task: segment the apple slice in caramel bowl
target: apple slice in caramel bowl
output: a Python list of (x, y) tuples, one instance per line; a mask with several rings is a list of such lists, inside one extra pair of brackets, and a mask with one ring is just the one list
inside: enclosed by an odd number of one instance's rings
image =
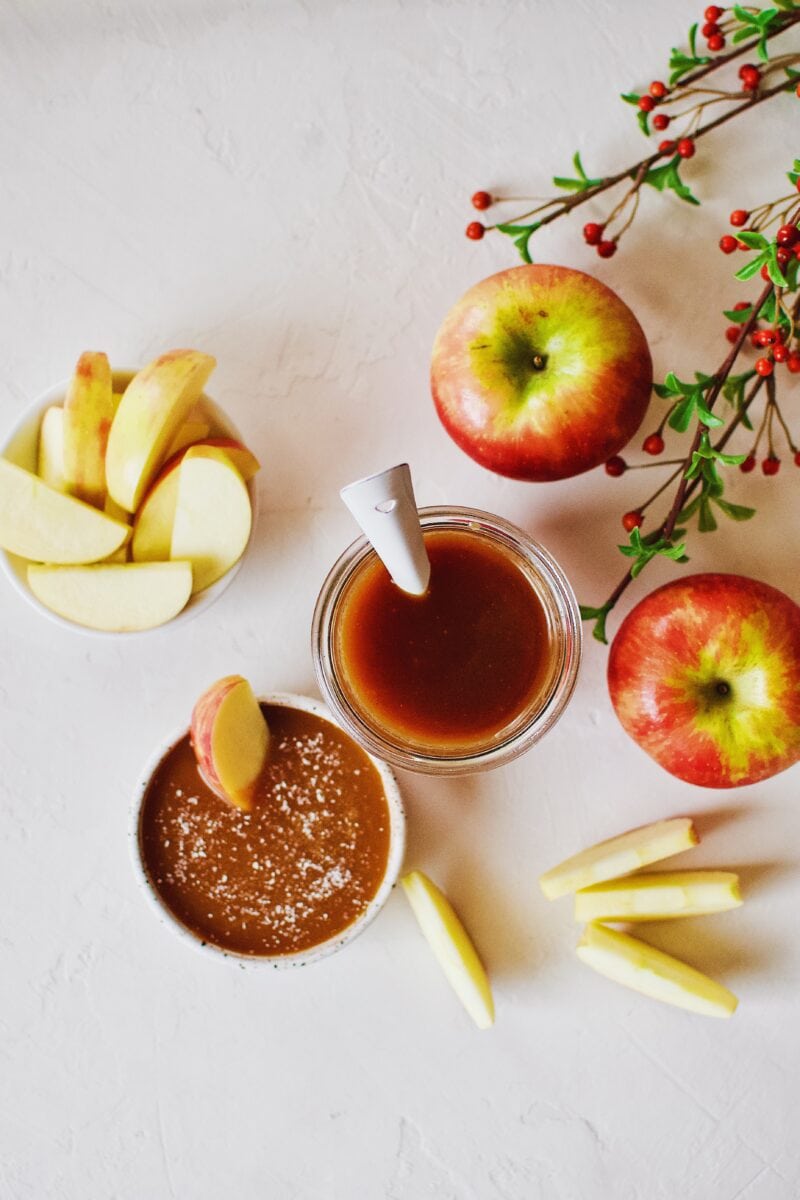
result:
[(147, 898), (160, 918), (187, 942), (213, 956), (277, 968), (311, 964), (348, 944), (369, 924), (385, 902), (397, 880), (404, 853), (405, 819), (399, 789), (390, 768), (361, 749), (335, 721), (320, 701), (281, 692), (256, 699), (249, 684), (239, 676), (228, 676), (210, 687), (196, 703), (191, 727), (166, 740), (146, 767), (136, 792), (131, 830), (133, 864)]

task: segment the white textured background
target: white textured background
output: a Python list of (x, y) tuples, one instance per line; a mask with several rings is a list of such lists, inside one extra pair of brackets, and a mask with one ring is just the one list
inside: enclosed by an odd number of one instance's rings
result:
[[(0, 649), (0, 1198), (8, 1200), (607, 1200), (789, 1200), (800, 1195), (798, 769), (753, 788), (715, 795), (671, 780), (626, 739), (611, 712), (603, 680), (606, 650), (590, 641), (575, 703), (543, 745), (506, 770), (468, 782), (407, 779), (411, 862), (433, 873), (461, 910), (491, 971), (497, 999), (497, 1028), (478, 1034), (449, 991), (398, 894), (366, 935), (340, 956), (301, 973), (260, 973), (197, 956), (156, 922), (136, 891), (126, 843), (129, 798), (140, 767), (164, 732), (187, 720), (195, 695), (217, 675), (241, 670), (262, 690), (314, 691), (307, 630), (319, 582), (354, 530), (335, 493), (346, 480), (405, 457), (413, 464), (420, 502), (473, 503), (520, 521), (559, 556), (584, 601), (601, 600), (618, 576), (619, 513), (641, 495), (642, 477), (611, 482), (601, 473), (542, 488), (500, 481), (471, 464), (440, 431), (427, 394), (428, 352), (441, 316), (470, 283), (515, 261), (510, 242), (464, 240), (474, 188), (537, 190), (581, 148), (590, 173), (636, 161), (646, 146), (618, 92), (662, 74), (667, 51), (698, 13), (686, 0), (626, 3), (215, 0), (0, 0), (0, 330), (0, 418), (6, 427), (31, 398), (67, 373), (83, 348), (103, 349), (124, 365), (186, 343), (214, 352), (220, 362), (211, 388), (263, 457), (262, 517), (253, 554), (223, 600), (189, 626), (129, 642), (98, 642), (52, 628), (4, 587)], [(678, 811), (706, 815), (707, 840), (691, 862), (741, 867), (749, 898), (744, 910), (651, 935), (730, 985), (743, 1000), (732, 1022), (708, 1022), (615, 989), (575, 961), (569, 903), (547, 906), (534, 883), (538, 872), (587, 842)], [(651, 340), (657, 373), (715, 367), (725, 350), (719, 308), (746, 295), (715, 246), (729, 209), (781, 193), (796, 102), (784, 99), (717, 134), (686, 172), (708, 203), (697, 212), (651, 193), (620, 255), (603, 265), (580, 242), (581, 217), (539, 236), (539, 256), (599, 272), (635, 308)], [(745, 571), (798, 594), (795, 528), (800, 512), (800, 474), (790, 464), (776, 481), (735, 476), (732, 498), (755, 497), (760, 517), (694, 544), (693, 566)], [(638, 595), (670, 575), (668, 565), (648, 571)]]

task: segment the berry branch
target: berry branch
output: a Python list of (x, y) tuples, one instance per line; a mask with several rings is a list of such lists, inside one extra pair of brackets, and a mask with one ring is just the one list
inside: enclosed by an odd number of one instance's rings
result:
[[(685, 122), (679, 138), (660, 142), (656, 151), (630, 167), (609, 176), (593, 178), (586, 174), (579, 152), (573, 158), (575, 176), (555, 176), (554, 186), (572, 194), (551, 196), (510, 220), (490, 225), (475, 220), (466, 227), (467, 236), (477, 241), (493, 230), (512, 238), (524, 262), (531, 262), (530, 242), (535, 232), (626, 181), (630, 184), (603, 220), (584, 225), (583, 238), (603, 258), (614, 256), (621, 238), (637, 215), (641, 190), (646, 184), (660, 191), (670, 190), (689, 204), (700, 203), (680, 175), (682, 164), (695, 155), (697, 141), (732, 119), (779, 94), (794, 89), (800, 97), (800, 53), (794, 52), (769, 60), (768, 43), (800, 22), (800, 6), (793, 0), (780, 0), (779, 7), (757, 10), (735, 6), (720, 24), (726, 10), (713, 5), (706, 10), (703, 30), (709, 50), (716, 52), (724, 48), (729, 38), (740, 47), (713, 58), (696, 54), (697, 25), (689, 31), (689, 53), (672, 50), (669, 84), (655, 79), (645, 94), (627, 93), (622, 98), (636, 107), (638, 121), (644, 133), (665, 131), (674, 120)], [(694, 86), (741, 54), (755, 50), (763, 65), (746, 64), (739, 69), (740, 91), (733, 91)], [(471, 200), (480, 212), (505, 199), (480, 190)], [(727, 111), (701, 125), (709, 108), (723, 103), (729, 105)], [(689, 99), (695, 101), (688, 108), (677, 110), (675, 106)]]

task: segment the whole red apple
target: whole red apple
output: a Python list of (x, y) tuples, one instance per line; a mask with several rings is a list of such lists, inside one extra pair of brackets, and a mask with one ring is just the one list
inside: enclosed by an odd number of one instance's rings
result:
[(536, 264), (516, 267), (491, 276), (471, 288), (449, 312), (436, 338), (432, 356), (431, 387), (439, 417), (454, 441), (480, 464), (500, 474), (521, 480), (546, 481), (567, 478), (600, 465), (622, 449), (638, 429), (648, 405), (652, 384), (652, 363), (644, 333), (632, 312), (613, 291), (589, 275), (568, 268)]
[(608, 681), (611, 698), (620, 721), (632, 738), (668, 772), (690, 783), (717, 789), (754, 783), (782, 771), (800, 759), (800, 606), (770, 585), (737, 575), (708, 573), (690, 576), (663, 586), (644, 598), (625, 618), (613, 642), (608, 663)]

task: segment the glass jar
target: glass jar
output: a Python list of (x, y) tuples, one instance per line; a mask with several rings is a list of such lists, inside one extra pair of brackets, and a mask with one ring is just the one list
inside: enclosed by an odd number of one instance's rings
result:
[(418, 510), (423, 531), (456, 531), (484, 539), (507, 556), (522, 572), (534, 590), (546, 616), (549, 640), (549, 662), (546, 677), (534, 700), (519, 711), (502, 728), (466, 749), (428, 741), (419, 744), (379, 721), (359, 699), (345, 677), (340, 656), (340, 623), (347, 590), (367, 565), (375, 562), (375, 552), (364, 536), (355, 541), (336, 562), (324, 582), (316, 604), (312, 628), (312, 654), (318, 683), (325, 700), (345, 729), (369, 752), (397, 767), (433, 775), (456, 775), (486, 770), (513, 760), (537, 742), (558, 720), (574, 691), (581, 651), (581, 621), (576, 598), (561, 568), (547, 551), (523, 531), (499, 517), (481, 511), (458, 507), (431, 507)]

